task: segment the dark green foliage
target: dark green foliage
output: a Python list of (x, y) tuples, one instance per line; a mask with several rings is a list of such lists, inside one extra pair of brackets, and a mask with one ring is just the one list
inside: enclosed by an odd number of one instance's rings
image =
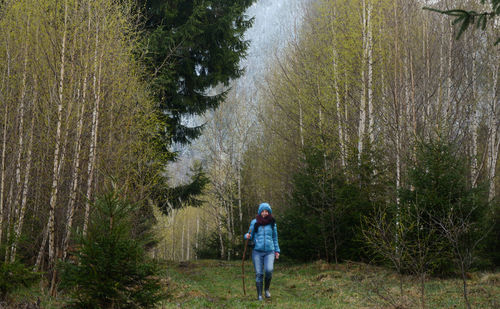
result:
[(483, 258), (479, 261), (483, 262), (484, 266), (500, 266), (500, 206), (497, 201), (496, 203), (491, 205), (492, 208), (491, 215), (489, 215), (486, 222), (487, 226), (491, 226), (493, 228), (485, 241), (485, 245), (482, 247), (481, 258)]
[[(297, 172), (293, 179), (294, 189), (290, 208), (285, 211), (278, 223), (280, 234), (280, 244), (282, 251), (293, 258), (305, 261), (317, 259), (325, 259), (329, 261), (339, 261), (345, 259), (361, 260), (363, 255), (362, 245), (359, 241), (361, 216), (369, 212), (373, 202), (372, 185), (360, 185), (365, 176), (357, 177), (356, 181), (349, 180), (342, 170), (328, 167), (332, 162), (331, 158), (325, 157), (322, 149), (308, 148), (304, 153), (304, 163), (302, 169)], [(374, 170), (368, 165), (361, 164), (358, 171)]]
[(108, 193), (97, 198), (86, 236), (80, 236), (78, 248), (70, 258), (70, 262), (62, 264), (63, 269), (61, 281), (61, 287), (69, 290), (73, 297), (73, 302), (71, 306), (83, 308), (147, 308), (152, 307), (165, 296), (158, 277), (161, 273), (158, 265), (147, 256), (144, 246), (149, 240), (144, 232), (140, 238), (133, 238), (132, 229), (133, 217), (137, 210), (135, 206), (118, 198), (115, 193)]
[[(455, 272), (454, 265), (449, 262), (454, 260), (459, 250), (472, 254), (481, 240), (489, 231), (485, 222), (485, 213), (487, 209), (487, 196), (482, 187), (471, 188), (467, 181), (467, 171), (464, 160), (451, 145), (438, 141), (419, 144), (416, 163), (409, 171), (409, 188), (401, 191), (401, 208), (405, 207), (413, 223), (417, 225), (413, 232), (417, 231), (423, 235), (431, 235), (427, 242), (429, 255), (433, 257), (429, 268), (434, 274), (445, 275)], [(409, 235), (409, 243), (415, 243), (417, 235)]]
[[(500, 15), (500, 0), (491, 0), (492, 11), (488, 12), (478, 12), (471, 10), (469, 11), (461, 9), (441, 10), (433, 8), (424, 7), (424, 9), (432, 11), (451, 16), (455, 18), (452, 24), (459, 24), (459, 29), (457, 35), (457, 39), (472, 25), (476, 24), (476, 28), (480, 28), (484, 31), (488, 22), (495, 23), (496, 18)], [(500, 38), (498, 38), (494, 45), (500, 44)], [(482, 5), (487, 1), (481, 0)]]
[(0, 300), (5, 300), (6, 296), (10, 293), (22, 287), (28, 287), (33, 284), (39, 279), (39, 275), (31, 271), (32, 270), (19, 261), (16, 261), (11, 263), (3, 262), (0, 266)]
[[(206, 235), (201, 233), (199, 241), (199, 247), (195, 249), (196, 257), (200, 259), (218, 259), (222, 258), (226, 260), (227, 256), (222, 257), (221, 254), (222, 249), (221, 246), (219, 232), (215, 230), (210, 233)], [(230, 258), (240, 259), (243, 252), (244, 244), (243, 233), (235, 232), (236, 237), (242, 237), (235, 240), (230, 241), (227, 233), (223, 232), (222, 235), (222, 240), (224, 247), (226, 255), (228, 251), (232, 253)], [(227, 228), (226, 224), (223, 223), (223, 230), (226, 230)], [(247, 248), (247, 256), (249, 251), (250, 253), (250, 248)], [(233, 220), (237, 220), (236, 216)]]
[[(148, 83), (155, 103), (157, 117), (161, 123), (156, 134), (147, 141), (156, 152), (163, 155), (156, 158), (162, 165), (175, 159), (177, 154), (171, 148), (173, 143), (187, 144), (201, 134), (202, 126), (189, 126), (181, 123), (186, 117), (203, 114), (205, 111), (216, 108), (226, 97), (227, 91), (218, 90), (218, 95), (207, 92), (221, 85), (228, 86), (231, 79), (239, 78), (243, 71), (239, 66), (239, 62), (245, 55), (249, 42), (244, 40), (244, 32), (252, 25), (252, 20), (243, 14), (255, 0), (211, 0), (207, 1), (181, 0), (137, 0), (136, 5), (139, 15), (145, 19), (140, 23), (141, 39), (135, 53), (137, 58), (145, 70), (144, 81)], [(199, 203), (195, 197), (206, 182), (202, 174), (197, 174), (201, 177), (193, 179), (193, 183), (170, 189), (166, 179), (160, 179), (151, 190), (151, 196), (165, 213), (169, 210), (168, 200), (173, 208), (183, 207), (183, 203)]]
[(162, 187), (158, 187), (153, 193), (153, 197), (158, 203), (159, 208), (167, 215), (171, 209), (178, 209), (187, 204), (194, 207), (200, 206), (202, 202), (198, 197), (202, 194), (205, 187), (209, 182), (209, 181), (200, 163), (199, 162), (194, 164), (193, 168), (191, 169), (192, 175), (188, 184), (176, 186), (172, 188), (165, 185)]
[(243, 14), (255, 0), (211, 0), (207, 1), (181, 0), (139, 0), (137, 6), (143, 10), (145, 17), (143, 46), (141, 53), (141, 59), (147, 71), (146, 80), (150, 83), (153, 95), (158, 105), (158, 113), (164, 123), (161, 133), (162, 143), (166, 152), (171, 142), (186, 143), (200, 135), (201, 126), (189, 127), (181, 123), (182, 117), (189, 115), (200, 115), (208, 109), (216, 108), (226, 95), (226, 91), (216, 95), (208, 95), (207, 90), (220, 84), (227, 86), (230, 80), (239, 77), (242, 73), (238, 63), (245, 54), (249, 43), (243, 39), (244, 32), (251, 26), (252, 20)]
[[(221, 258), (221, 250), (219, 236), (216, 230), (206, 235), (201, 235), (199, 242), (200, 246), (195, 250), (197, 258), (202, 259), (217, 259)], [(228, 242), (227, 237), (223, 237), (223, 241), (226, 246)]]

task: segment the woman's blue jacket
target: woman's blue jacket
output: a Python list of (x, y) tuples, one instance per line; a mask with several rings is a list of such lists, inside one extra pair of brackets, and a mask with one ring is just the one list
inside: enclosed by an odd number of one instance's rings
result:
[[(269, 224), (259, 227), (256, 233), (254, 227), (257, 219), (253, 219), (250, 224), (248, 232), (252, 235), (250, 239), (254, 241), (254, 250), (268, 252), (272, 251), (276, 252), (280, 252), (278, 241), (278, 236), (276, 224)], [(265, 208), (271, 215), (272, 211), (270, 205), (266, 203), (262, 203), (259, 207), (258, 214), (260, 214)]]

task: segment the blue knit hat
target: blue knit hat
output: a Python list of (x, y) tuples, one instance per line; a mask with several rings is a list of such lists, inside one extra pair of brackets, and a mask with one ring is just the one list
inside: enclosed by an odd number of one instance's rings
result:
[(270, 213), (268, 214), (272, 214), (272, 210), (270, 205), (267, 203), (262, 203), (259, 205), (258, 214), (259, 216), (263, 210), (266, 210)]

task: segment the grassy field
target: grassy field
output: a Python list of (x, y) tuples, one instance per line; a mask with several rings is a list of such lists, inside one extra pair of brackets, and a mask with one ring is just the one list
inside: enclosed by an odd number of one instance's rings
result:
[[(258, 308), (263, 307), (276, 308), (420, 308), (420, 298), (418, 282), (413, 277), (405, 277), (403, 296), (400, 292), (398, 275), (386, 269), (359, 263), (345, 263), (337, 265), (320, 262), (309, 264), (293, 265), (276, 262), (271, 290), (272, 298), (263, 302), (256, 301), (254, 275), (251, 261), (245, 262), (246, 284), (247, 296), (243, 295), (241, 272), (241, 262), (204, 260), (191, 262), (167, 264), (167, 282), (171, 297), (161, 304), (160, 308)], [(457, 279), (429, 279), (425, 286), (425, 300), (427, 308), (465, 308), (462, 293), (462, 282)], [(500, 274), (472, 273), (469, 282), (470, 298), (473, 308), (500, 308)]]
[[(246, 284), (247, 296), (243, 295), (241, 272), (241, 262), (235, 261), (202, 260), (187, 262), (170, 262), (165, 264), (166, 277), (162, 279), (169, 294), (169, 298), (161, 303), (157, 308), (301, 308), (420, 308), (419, 282), (412, 276), (403, 277), (404, 287), (402, 296), (399, 287), (399, 277), (393, 272), (385, 268), (359, 263), (328, 264), (323, 262), (303, 264), (290, 264), (276, 261), (271, 289), (272, 299), (261, 302), (256, 301), (254, 274), (251, 261), (245, 261)], [(462, 282), (458, 279), (441, 279), (431, 278), (425, 282), (425, 296), (426, 308), (465, 308), (462, 293)], [(500, 308), (500, 273), (477, 273), (470, 273), (469, 286), (469, 297), (473, 308)], [(42, 284), (19, 291), (9, 297), (8, 303), (0, 302), (0, 308), (62, 308), (68, 301), (67, 296), (60, 292), (56, 298), (48, 296), (46, 284)]]

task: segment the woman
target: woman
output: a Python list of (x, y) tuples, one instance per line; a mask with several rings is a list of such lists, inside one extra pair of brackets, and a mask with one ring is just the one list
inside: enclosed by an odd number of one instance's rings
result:
[(280, 249), (278, 243), (278, 235), (275, 220), (272, 216), (272, 209), (268, 203), (263, 203), (259, 205), (258, 214), (251, 222), (249, 230), (245, 237), (247, 239), (252, 239), (254, 242), (254, 246), (252, 254), (252, 258), (256, 276), (256, 285), (258, 300), (262, 300), (263, 275), (264, 277), (263, 269), (265, 272), (265, 297), (270, 299), (271, 295), (269, 291), (273, 271), (274, 259), (278, 259), (280, 255)]

